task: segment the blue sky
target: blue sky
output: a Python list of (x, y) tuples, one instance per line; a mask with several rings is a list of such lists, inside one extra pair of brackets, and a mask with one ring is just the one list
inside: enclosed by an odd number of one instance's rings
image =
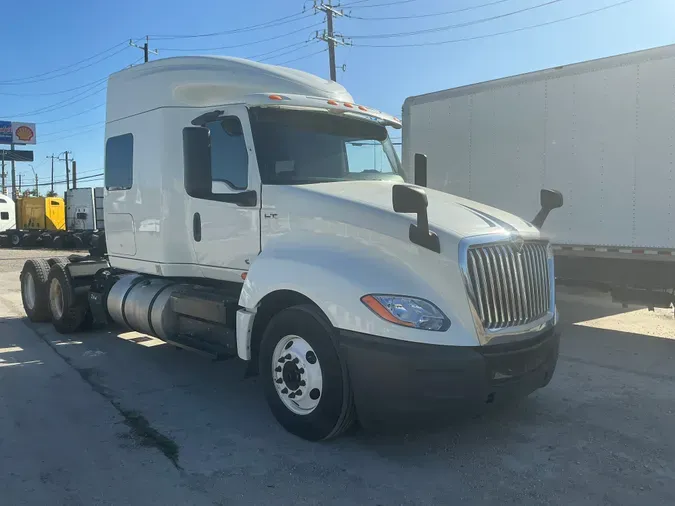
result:
[[(125, 40), (150, 35), (150, 47), (160, 48), (160, 57), (190, 54), (214, 54), (266, 58), (268, 63), (285, 63), (328, 78), (328, 57), (321, 42), (306, 43), (322, 25), (323, 14), (312, 15), (311, 2), (283, 0), (188, 2), (181, 0), (52, 1), (38, 0), (31, 3), (5, 2), (3, 6), (3, 55), (0, 70), (0, 119), (37, 122), (38, 135), (34, 166), (42, 183), (49, 180), (50, 162), (45, 156), (69, 150), (74, 154), (81, 177), (102, 173), (105, 76), (140, 60), (142, 51), (124, 45)], [(337, 63), (346, 65), (346, 72), (338, 71), (338, 81), (347, 87), (357, 102), (399, 115), (403, 101), (408, 96), (576, 62), (674, 43), (675, 0), (634, 0), (596, 13), (561, 22), (555, 21), (616, 4), (622, 0), (342, 0), (345, 17), (336, 19), (336, 31), (352, 38), (352, 46), (338, 48)], [(297, 14), (271, 27), (206, 37), (172, 37), (234, 30)], [(56, 162), (55, 180), (65, 180), (64, 162)], [(18, 162), (16, 172), (33, 176), (29, 165)], [(370, 47), (381, 45), (395, 45), (426, 44), (415, 47)], [(86, 59), (82, 64), (59, 70)], [(525, 27), (550, 22), (538, 28)], [(230, 49), (204, 50), (224, 46)]]

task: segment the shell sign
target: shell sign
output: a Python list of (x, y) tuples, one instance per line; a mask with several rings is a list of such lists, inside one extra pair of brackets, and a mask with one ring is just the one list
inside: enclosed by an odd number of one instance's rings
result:
[(36, 127), (34, 123), (28, 123), (4, 121), (0, 121), (0, 144), (36, 144)]
[(34, 123), (22, 123), (12, 122), (13, 142), (16, 144), (36, 144), (36, 129)]

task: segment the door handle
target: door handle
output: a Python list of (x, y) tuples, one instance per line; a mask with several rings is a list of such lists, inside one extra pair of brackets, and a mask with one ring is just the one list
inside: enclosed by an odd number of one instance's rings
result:
[(201, 218), (199, 213), (194, 213), (193, 218), (193, 237), (196, 242), (200, 242), (201, 240)]

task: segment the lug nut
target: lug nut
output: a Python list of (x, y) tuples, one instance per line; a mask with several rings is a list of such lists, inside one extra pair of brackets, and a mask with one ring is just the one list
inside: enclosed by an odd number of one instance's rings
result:
[(305, 369), (303, 368), (301, 368), (297, 371), (301, 374), (304, 374), (305, 373)]
[(284, 387), (281, 391), (282, 394), (286, 394), (288, 393), (288, 389)]
[(294, 399), (296, 396), (295, 392), (291, 392), (293, 393), (290, 393), (288, 397), (292, 399)]
[(283, 379), (282, 378), (278, 378), (276, 381), (277, 384), (281, 384), (283, 383)]
[(287, 360), (290, 360), (292, 358), (291, 354), (288, 354), (283, 357)]
[(299, 383), (300, 386), (306, 386), (306, 382), (303, 380), (302, 379)]
[(277, 366), (275, 369), (275, 372), (280, 373), (278, 372), (282, 372), (282, 368), (281, 366)]
[(296, 396), (300, 396), (302, 395), (302, 391), (298, 389), (295, 393)]
[(296, 364), (300, 363), (299, 362), (299, 358), (298, 357), (294, 357), (296, 358), (293, 358), (292, 362)]

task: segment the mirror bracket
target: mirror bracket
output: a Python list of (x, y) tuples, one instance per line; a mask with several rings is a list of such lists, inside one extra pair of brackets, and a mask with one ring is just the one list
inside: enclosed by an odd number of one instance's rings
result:
[(400, 213), (417, 213), (417, 224), (410, 224), (409, 237), (410, 241), (434, 252), (440, 253), (440, 241), (437, 234), (429, 230), (428, 214), (427, 210), (428, 202), (426, 193), (420, 188), (404, 185), (394, 185), (392, 189), (392, 198), (394, 211)]

